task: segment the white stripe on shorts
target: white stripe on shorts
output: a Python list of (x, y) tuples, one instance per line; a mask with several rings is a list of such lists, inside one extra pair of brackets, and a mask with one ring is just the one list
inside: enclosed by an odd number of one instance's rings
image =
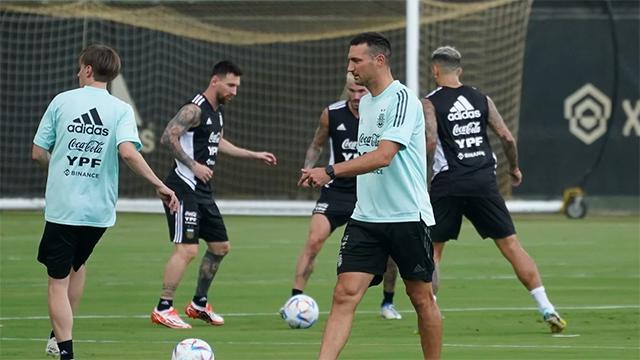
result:
[(174, 229), (174, 235), (173, 242), (176, 243), (182, 243), (183, 227), (183, 202), (180, 202), (180, 205), (178, 209), (174, 215), (175, 216)]

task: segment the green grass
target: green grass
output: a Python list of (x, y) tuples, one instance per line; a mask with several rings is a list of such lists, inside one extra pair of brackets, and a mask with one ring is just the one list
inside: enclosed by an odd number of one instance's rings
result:
[[(78, 359), (168, 359), (173, 345), (185, 337), (200, 337), (214, 346), (217, 360), (314, 359), (317, 353), (335, 281), (335, 260), (340, 230), (330, 238), (321, 255), (306, 292), (317, 300), (322, 311), (319, 323), (307, 330), (290, 330), (275, 313), (289, 295), (295, 260), (306, 236), (308, 218), (227, 217), (226, 221), (232, 244), (232, 252), (224, 261), (209, 296), (216, 309), (225, 316), (226, 326), (213, 327), (192, 320), (192, 330), (171, 330), (151, 324), (148, 316), (158, 298), (164, 264), (171, 252), (164, 217), (160, 215), (119, 214), (117, 225), (107, 232), (88, 263), (88, 278), (84, 298), (75, 322), (74, 345)], [(469, 224), (465, 223), (460, 241), (446, 246), (442, 273), (442, 288), (437, 301), (445, 315), (443, 359), (640, 359), (640, 230), (638, 217), (593, 217), (577, 221), (557, 216), (529, 216), (515, 218), (522, 244), (537, 261), (549, 295), (569, 323), (566, 333), (576, 337), (552, 337), (535, 310), (533, 301), (518, 281), (491, 241), (480, 241)], [(44, 346), (50, 327), (47, 316), (45, 269), (34, 259), (44, 223), (39, 212), (0, 212), (0, 359), (44, 359)], [(416, 359), (421, 357), (414, 314), (399, 282), (395, 303), (405, 317), (399, 321), (384, 321), (378, 315), (381, 287), (371, 288), (360, 305), (350, 340), (340, 359)], [(192, 264), (177, 293), (176, 304), (181, 308), (189, 301), (195, 286), (196, 265)]]

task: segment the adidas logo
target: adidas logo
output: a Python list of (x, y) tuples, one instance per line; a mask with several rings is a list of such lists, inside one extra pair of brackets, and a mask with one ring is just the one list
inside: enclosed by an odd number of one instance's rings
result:
[(425, 267), (424, 269), (420, 264), (417, 264), (413, 270), (414, 273), (420, 273), (425, 271)]
[(471, 119), (480, 117), (481, 115), (480, 111), (475, 109), (473, 106), (464, 96), (460, 95), (454, 103), (454, 105), (450, 108), (450, 112), (447, 118), (449, 121), (453, 121), (467, 119)]
[(338, 126), (337, 126), (336, 130), (341, 131), (345, 131), (347, 130), (345, 125), (343, 124), (345, 123), (342, 123)]
[(72, 124), (68, 125), (67, 130), (72, 133), (85, 134), (107, 136), (109, 135), (109, 129), (103, 127), (102, 128), (103, 124), (99, 115), (95, 107), (89, 111), (89, 113), (84, 113), (79, 117), (73, 120), (72, 119)]
[(210, 117), (208, 117), (206, 123), (206, 125), (212, 125), (212, 121)]

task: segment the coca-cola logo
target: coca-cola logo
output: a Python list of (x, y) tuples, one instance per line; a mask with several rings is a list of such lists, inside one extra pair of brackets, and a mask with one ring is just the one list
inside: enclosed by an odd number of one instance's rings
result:
[(344, 140), (342, 144), (342, 149), (345, 150), (356, 150), (357, 146), (357, 142), (355, 141), (351, 141), (348, 138)]
[(359, 147), (360, 146), (366, 146), (377, 147), (379, 144), (380, 135), (378, 134), (374, 134), (368, 135), (360, 134), (358, 142)]
[(476, 134), (481, 132), (480, 122), (469, 122), (468, 124), (461, 126), (459, 124), (455, 124), (453, 128), (453, 135), (456, 136), (465, 135)]
[(75, 138), (69, 142), (68, 147), (69, 150), (76, 150), (85, 152), (96, 153), (101, 153), (103, 149), (104, 142), (101, 142), (96, 140), (92, 140), (85, 142), (79, 141)]

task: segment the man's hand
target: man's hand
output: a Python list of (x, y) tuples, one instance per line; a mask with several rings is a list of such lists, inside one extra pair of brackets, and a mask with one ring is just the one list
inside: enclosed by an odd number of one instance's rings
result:
[(192, 170), (195, 176), (200, 180), (205, 183), (209, 182), (213, 176), (213, 170), (212, 170), (208, 167), (202, 164), (195, 162), (194, 161), (194, 166), (193, 164)]
[(307, 169), (301, 169), (301, 173), (302, 173), (297, 185), (303, 187), (309, 188), (310, 187), (319, 187), (323, 186), (331, 181), (330, 176), (326, 172), (324, 168), (318, 167), (317, 168)]
[(522, 174), (519, 168), (516, 168), (510, 171), (510, 175), (512, 183), (512, 186), (516, 187), (520, 185), (522, 182), (523, 175)]
[(162, 186), (156, 188), (156, 193), (157, 195), (169, 209), (171, 214), (174, 214), (178, 209), (180, 203), (174, 192), (165, 185), (163, 183)]
[(276, 165), (277, 165), (277, 159), (275, 155), (271, 153), (267, 152), (254, 152), (254, 155), (255, 159), (263, 161), (266, 164), (271, 166)]

